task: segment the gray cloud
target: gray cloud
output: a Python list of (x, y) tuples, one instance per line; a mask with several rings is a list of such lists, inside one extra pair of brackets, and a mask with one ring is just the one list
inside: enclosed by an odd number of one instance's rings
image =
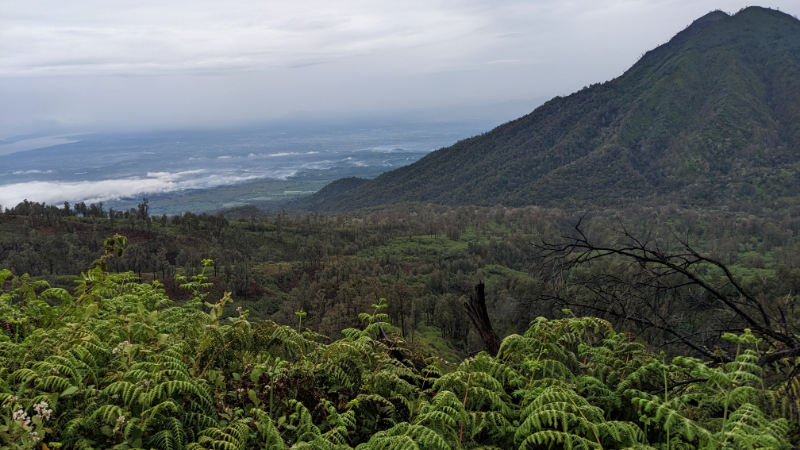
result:
[[(516, 0), (494, 1), (413, 0), (396, 1), (342, 0), (259, 1), (255, 0), (118, 0), (28, 1), (0, 0), (3, 19), (0, 36), (0, 137), (46, 129), (70, 130), (200, 126), (258, 120), (303, 110), (350, 111), (456, 106), (567, 94), (591, 83), (612, 79), (634, 63), (642, 53), (662, 43), (699, 16), (718, 8), (731, 12), (748, 5), (746, 0)], [(771, 0), (772, 6), (797, 15), (800, 6), (796, 0)]]

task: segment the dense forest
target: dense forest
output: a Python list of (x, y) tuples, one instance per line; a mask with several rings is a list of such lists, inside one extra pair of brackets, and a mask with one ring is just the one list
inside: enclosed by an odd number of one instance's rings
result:
[[(795, 296), (800, 288), (800, 258), (797, 251), (800, 216), (794, 209), (719, 211), (682, 209), (676, 205), (570, 212), (557, 209), (407, 205), (352, 214), (271, 214), (247, 208), (227, 213), (150, 217), (146, 201), (130, 211), (105, 211), (102, 205), (46, 205), (26, 201), (0, 214), (0, 267), (4, 267), (0, 320), (0, 384), (7, 415), (0, 437), (8, 448), (29, 448), (43, 441), (51, 448), (347, 448), (789, 448), (800, 443), (799, 313)], [(497, 349), (489, 345), (464, 306), (476, 300), (476, 285), (485, 288), (487, 318), (499, 338)]]
[[(522, 332), (534, 317), (562, 309), (544, 300), (544, 289), (552, 288), (537, 275), (536, 247), (542, 242), (556, 242), (569, 234), (584, 214), (544, 208), (487, 208), (411, 205), (365, 212), (350, 216), (317, 214), (291, 215), (283, 213), (268, 216), (256, 210), (238, 210), (239, 218), (188, 213), (170, 217), (149, 217), (146, 202), (128, 211), (103, 211), (102, 205), (70, 207), (24, 202), (0, 215), (0, 265), (18, 275), (27, 274), (68, 290), (102, 250), (104, 238), (119, 233), (129, 238), (125, 256), (108, 261), (112, 273), (133, 272), (144, 281), (159, 280), (176, 301), (188, 296), (174, 283), (174, 275), (193, 276), (202, 271), (202, 259), (215, 260), (207, 273), (213, 285), (210, 294), (215, 301), (226, 291), (260, 318), (293, 324), (295, 311), (308, 311), (307, 325), (325, 334), (336, 336), (342, 325), (355, 326), (357, 314), (383, 296), (390, 300), (389, 315), (409, 337), (434, 325), (462, 356), (477, 350), (480, 345), (459, 305), (472, 294), (475, 283), (486, 281), (490, 313), (507, 332)], [(595, 211), (582, 219), (587, 233), (607, 241), (617, 238), (614, 229), (625, 225), (641, 236), (655, 232), (688, 237), (696, 248), (727, 264), (751, 291), (780, 298), (800, 290), (800, 259), (797, 240), (800, 229), (800, 210), (701, 211), (670, 205), (660, 208), (636, 207)]]

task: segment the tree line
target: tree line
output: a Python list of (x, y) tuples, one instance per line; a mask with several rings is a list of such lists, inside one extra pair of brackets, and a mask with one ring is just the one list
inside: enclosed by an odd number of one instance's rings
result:
[[(353, 325), (357, 312), (383, 297), (390, 300), (387, 314), (407, 340), (440, 347), (454, 358), (478, 352), (484, 346), (461, 305), (468, 301), (477, 282), (486, 282), (488, 312), (500, 335), (523, 331), (536, 316), (556, 317), (562, 308), (556, 301), (562, 288), (541, 277), (535, 250), (541, 241), (556, 242), (570, 234), (581, 215), (555, 209), (493, 207), (489, 208), (406, 205), (349, 215), (295, 214), (280, 212), (262, 217), (187, 213), (152, 221), (150, 228), (135, 214), (133, 221), (94, 217), (61, 216), (49, 219), (9, 213), (0, 216), (0, 263), (17, 275), (26, 273), (64, 289), (72, 289), (81, 271), (102, 253), (104, 236), (119, 232), (130, 239), (125, 255), (108, 262), (111, 273), (133, 272), (144, 281), (159, 280), (174, 299), (186, 299), (173, 277), (197, 275), (202, 269), (202, 261), (210, 258), (211, 299), (221, 298), (226, 291), (255, 316), (282, 324), (294, 323), (296, 310), (308, 313), (304, 321), (310, 328), (338, 337), (343, 323)], [(693, 248), (732, 267), (747, 288), (757, 295), (792, 303), (800, 284), (797, 238), (800, 220), (792, 214), (777, 212), (762, 218), (745, 212), (686, 210), (670, 205), (660, 208), (637, 208), (591, 212), (581, 225), (589, 235), (612, 240), (614, 223), (628, 223), (631, 233), (638, 236), (654, 229), (691, 237)], [(672, 311), (680, 311), (671, 320), (699, 333), (713, 315), (696, 296), (682, 295), (664, 303)], [(575, 283), (595, 272), (620, 278), (631, 269), (611, 260), (593, 262), (592, 270), (576, 268), (570, 281)], [(594, 304), (596, 291), (575, 290), (573, 303)], [(648, 339), (658, 346), (671, 340), (651, 330)], [(604, 317), (624, 329), (613, 317)], [(691, 320), (683, 320), (693, 310)]]

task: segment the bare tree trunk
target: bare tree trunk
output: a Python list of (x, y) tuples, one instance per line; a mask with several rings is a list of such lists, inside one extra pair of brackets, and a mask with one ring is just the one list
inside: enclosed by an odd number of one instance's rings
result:
[(482, 282), (475, 286), (476, 292), (476, 297), (471, 299), (469, 302), (464, 304), (468, 314), (472, 322), (481, 336), (488, 353), (493, 356), (497, 355), (501, 343), (499, 338), (493, 329), (487, 312), (484, 290), (486, 286)]

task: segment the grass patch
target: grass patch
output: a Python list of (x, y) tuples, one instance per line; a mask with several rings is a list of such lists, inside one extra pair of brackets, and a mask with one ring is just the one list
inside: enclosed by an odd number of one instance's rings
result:
[(357, 254), (358, 257), (375, 259), (379, 257), (388, 256), (399, 259), (404, 262), (417, 262), (438, 257), (448, 258), (459, 255), (468, 250), (468, 243), (460, 239), (455, 241), (443, 236), (436, 237), (430, 236), (413, 236), (410, 238), (406, 237), (393, 239), (385, 244), (368, 248), (361, 251)]

